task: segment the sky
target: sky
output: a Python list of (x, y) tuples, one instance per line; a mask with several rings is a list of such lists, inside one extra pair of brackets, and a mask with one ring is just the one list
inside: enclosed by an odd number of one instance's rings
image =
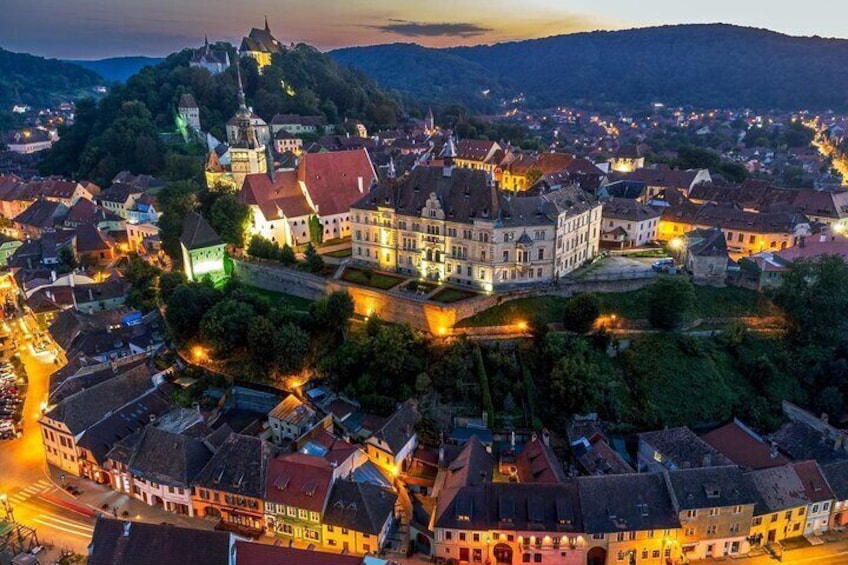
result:
[(479, 0), (0, 0), (0, 47), (49, 57), (87, 59), (134, 55), (163, 56), (187, 46), (200, 46), (206, 33), (211, 41), (226, 40), (235, 43), (253, 27), (261, 27), (267, 13), (273, 34), (284, 43), (307, 42), (321, 49), (395, 42), (410, 42), (436, 47), (499, 42), (602, 29), (610, 30), (668, 24), (720, 22), (771, 29), (792, 35), (817, 35), (825, 37), (848, 37), (848, 3), (835, 0), (805, 0), (802, 11), (797, 3), (769, 0)]

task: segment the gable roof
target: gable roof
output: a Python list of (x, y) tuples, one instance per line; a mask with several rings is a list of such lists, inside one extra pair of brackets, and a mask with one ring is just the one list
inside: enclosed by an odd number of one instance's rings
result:
[(565, 473), (560, 462), (549, 446), (535, 436), (526, 444), (516, 460), (516, 465), (520, 483), (557, 483), (566, 481)]
[(172, 526), (115, 520), (98, 515), (89, 547), (88, 565), (228, 565), (230, 536), (223, 532), (187, 528)]
[(351, 206), (366, 194), (378, 178), (366, 149), (324, 153), (309, 153), (304, 155), (298, 168), (298, 179), (305, 184), (306, 190), (319, 215), (326, 216), (348, 213)]
[(415, 434), (415, 426), (421, 418), (416, 403), (412, 400), (407, 400), (395, 411), (377, 432), (374, 433), (373, 437), (386, 443), (389, 449), (393, 454), (397, 454), (410, 440)]
[(736, 466), (724, 466), (670, 471), (668, 474), (671, 487), (675, 494), (680, 510), (755, 504), (759, 499), (756, 489), (749, 476), (744, 473), (742, 469)]
[(696, 229), (686, 234), (686, 238), (688, 243), (687, 252), (691, 255), (705, 257), (727, 257), (727, 243), (723, 232), (719, 227), (706, 229)]
[(322, 521), (323, 523), (373, 535), (379, 535), (389, 517), (393, 515), (397, 496), (388, 489), (369, 483), (338, 480), (333, 486)]
[(643, 473), (639, 474), (592, 476), (576, 478), (580, 496), (584, 528), (587, 533), (609, 533), (621, 531), (638, 531), (675, 528), (680, 527), (679, 519), (672, 502), (662, 473)]
[(297, 172), (293, 170), (275, 171), (272, 179), (271, 175), (263, 173), (251, 174), (246, 176), (239, 195), (239, 199), (242, 203), (259, 207), (265, 219), (270, 220), (285, 218), (295, 218), (309, 215), (314, 213), (305, 196), (299, 184)]
[(333, 468), (325, 458), (297, 453), (292, 453), (272, 459), (268, 464), (267, 475), (265, 485), (265, 501), (304, 509), (308, 511), (322, 513), (333, 482)]
[(222, 240), (209, 224), (199, 213), (192, 211), (186, 217), (182, 234), (180, 238), (181, 243), (189, 250), (200, 249), (224, 244)]
[(644, 442), (661, 454), (664, 461), (669, 460), (676, 468), (692, 468), (706, 466), (719, 466), (732, 464), (732, 462), (696, 435), (687, 427), (678, 427), (668, 429), (642, 433), (638, 435), (640, 443)]
[(763, 439), (742, 423), (735, 420), (700, 436), (703, 440), (725, 456), (735, 464), (753, 470), (785, 465), (788, 461), (776, 448), (772, 449)]
[(253, 498), (263, 498), (267, 466), (273, 450), (271, 444), (259, 438), (231, 433), (213, 456), (194, 479), (193, 484), (205, 488)]
[(235, 549), (235, 565), (362, 565), (363, 561), (361, 556), (347, 555), (310, 550), (241, 541), (236, 541), (234, 545)]

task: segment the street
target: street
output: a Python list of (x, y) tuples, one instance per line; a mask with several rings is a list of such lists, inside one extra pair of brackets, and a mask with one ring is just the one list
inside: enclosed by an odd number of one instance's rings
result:
[(0, 443), (0, 492), (7, 495), (15, 520), (37, 530), (39, 543), (54, 546), (55, 550), (68, 549), (84, 554), (92, 531), (94, 520), (90, 517), (64, 507), (62, 503), (73, 499), (49, 480), (37, 420), (40, 415), (41, 403), (47, 399), (50, 375), (58, 368), (49, 352), (35, 353), (30, 345), (22, 338), (20, 355), (29, 379), (29, 387), (24, 406), (24, 433), (22, 438)]

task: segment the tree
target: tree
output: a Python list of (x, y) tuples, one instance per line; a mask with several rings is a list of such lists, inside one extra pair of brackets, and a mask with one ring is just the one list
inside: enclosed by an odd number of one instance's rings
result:
[(279, 255), (279, 259), (282, 264), (286, 266), (294, 265), (297, 261), (295, 253), (291, 246), (285, 243), (281, 249)]
[(216, 304), (203, 315), (200, 325), (202, 339), (216, 350), (218, 354), (226, 355), (236, 348), (247, 344), (247, 336), (249, 329), (256, 317), (256, 312), (251, 305), (235, 300), (225, 300)]
[(592, 294), (578, 294), (569, 300), (565, 306), (564, 321), (565, 328), (576, 333), (584, 334), (590, 331), (593, 327), (595, 322), (600, 314), (600, 302), (596, 296)]
[(278, 244), (267, 239), (259, 235), (253, 235), (250, 240), (247, 251), (250, 256), (263, 259), (276, 260), (280, 258), (280, 249)]
[(311, 243), (310, 242), (305, 252), (305, 266), (308, 271), (314, 273), (320, 273), (324, 268), (325, 264), (323, 259)]
[(184, 273), (180, 271), (170, 271), (162, 273), (159, 277), (159, 296), (162, 301), (167, 302), (173, 293), (179, 286), (187, 283), (187, 279)]
[(479, 346), (474, 347), (474, 364), (478, 379), (482, 397), (482, 402), (483, 408), (486, 412), (487, 416), (487, 424), (490, 429), (494, 427), (495, 418), (494, 405), (492, 399), (488, 378), (483, 360), (481, 351)]
[(245, 234), (251, 219), (250, 207), (238, 201), (237, 195), (230, 193), (224, 193), (217, 197), (211, 207), (209, 215), (209, 223), (225, 242), (237, 247), (243, 247)]
[(323, 234), (324, 236), (323, 226), (320, 219), (314, 215), (309, 216), (309, 224), (308, 224), (311, 242), (315, 242), (319, 244), (323, 242)]
[(314, 303), (310, 307), (310, 313), (313, 323), (318, 329), (326, 331), (344, 333), (347, 326), (347, 322), (354, 312), (354, 303), (352, 297), (346, 292), (337, 291), (332, 293), (328, 296)]
[(198, 206), (197, 195), (200, 189), (198, 184), (192, 181), (179, 181), (169, 183), (162, 189), (158, 196), (158, 200), (162, 214), (158, 224), (159, 225), (163, 248), (174, 261), (181, 261), (182, 255), (179, 240), (182, 233), (183, 225), (186, 216)]
[(275, 353), (276, 339), (275, 341), (276, 326), (267, 318), (263, 316), (257, 316), (250, 324), (247, 335), (247, 346), (252, 359), (262, 366), (269, 366), (277, 361)]
[(297, 372), (302, 370), (309, 347), (309, 335), (296, 325), (290, 323), (282, 326), (277, 332), (275, 336), (275, 344), (276, 358), (280, 371), (290, 373)]
[(659, 329), (670, 330), (679, 326), (686, 318), (694, 302), (695, 296), (693, 286), (688, 279), (680, 277), (662, 278), (648, 288), (648, 318), (652, 326)]
[(205, 285), (198, 283), (189, 283), (177, 287), (167, 301), (166, 321), (178, 340), (187, 341), (196, 335), (201, 321), (204, 315), (215, 303), (219, 298), (217, 291)]

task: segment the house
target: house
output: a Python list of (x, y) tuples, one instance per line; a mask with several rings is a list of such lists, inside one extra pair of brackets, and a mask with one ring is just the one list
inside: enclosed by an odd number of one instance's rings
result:
[(296, 246), (312, 240), (310, 219), (315, 214), (299, 181), (296, 170), (275, 171), (270, 174), (257, 174), (247, 175), (239, 193), (239, 200), (251, 208), (251, 232), (280, 245)]
[[(131, 488), (129, 494), (151, 506), (160, 505), (167, 511), (190, 516), (195, 516), (192, 501), (192, 483), (212, 457), (216, 445), (208, 439), (214, 434), (205, 424), (201, 415), (195, 410), (177, 408), (157, 419), (142, 430), (118, 443), (107, 455), (114, 476), (113, 483), (120, 483), (122, 488), (129, 481)], [(229, 430), (221, 430), (218, 437), (223, 434)]]
[(675, 502), (681, 526), (679, 541), (681, 551), (688, 560), (731, 557), (747, 554), (750, 548), (748, 538), (755, 507), (759, 497), (751, 479), (738, 466), (723, 466), (679, 470), (667, 472), (668, 483)]
[(110, 264), (116, 257), (115, 248), (106, 238), (102, 232), (94, 225), (85, 224), (79, 226), (76, 230), (76, 245), (77, 259), (80, 264), (91, 266), (105, 266)]
[(0, 267), (7, 267), (9, 259), (23, 244), (23, 242), (0, 235)]
[(586, 564), (591, 565), (603, 565), (616, 562), (659, 563), (675, 562), (680, 557), (680, 519), (662, 472), (633, 474), (581, 477), (576, 480), (579, 493), (586, 551)]
[(834, 496), (834, 500), (829, 529), (838, 528), (843, 528), (848, 522), (848, 461), (840, 461), (821, 466), (821, 471)]
[(698, 229), (686, 234), (684, 239), (683, 254), (683, 262), (693, 278), (695, 284), (715, 286), (724, 286), (727, 275), (727, 267), (729, 259), (724, 233), (719, 227), (710, 229)]
[(753, 545), (765, 545), (808, 534), (818, 534), (828, 529), (828, 523), (834, 497), (814, 460), (754, 471), (749, 474), (758, 492), (760, 501), (756, 506), (749, 535)]
[(264, 505), (263, 500), (268, 462), (274, 453), (273, 446), (259, 438), (231, 433), (192, 482), (193, 489), (192, 500), (195, 515), (208, 518), (220, 518), (216, 529), (230, 531), (251, 537), (257, 537), (264, 532)]
[(415, 428), (421, 417), (415, 401), (410, 399), (404, 402), (372, 436), (365, 440), (366, 451), (370, 460), (376, 465), (387, 472), (392, 477), (397, 476), (400, 472), (405, 470), (407, 461), (418, 445), (418, 438)]
[(131, 285), (121, 278), (111, 278), (101, 283), (86, 284), (70, 287), (73, 297), (74, 306), (77, 311), (89, 314), (105, 310), (115, 310), (124, 304)]
[(136, 202), (145, 192), (141, 189), (132, 185), (120, 183), (114, 183), (112, 186), (101, 192), (97, 199), (100, 205), (105, 209), (113, 213), (126, 220), (130, 218), (130, 210), (134, 209)]
[(386, 542), (387, 535), (395, 517), (395, 507), (398, 496), (389, 489), (368, 483), (337, 480), (333, 486), (322, 521), (323, 539), (324, 545), (334, 550), (340, 550), (344, 553), (365, 554), (375, 554), (383, 548)]
[(638, 444), (637, 463), (639, 471), (660, 471), (664, 469), (672, 470), (702, 467), (731, 465), (732, 462), (696, 435), (688, 427), (678, 427), (662, 430), (638, 434)]
[(266, 525), (269, 534), (296, 542), (319, 545), (323, 545), (322, 524), (334, 479), (332, 465), (322, 457), (295, 453), (276, 457), (269, 462), (264, 492)]
[(457, 167), (468, 168), (477, 170), (481, 170), (488, 173), (489, 177), (494, 178), (495, 170), (500, 164), (501, 159), (503, 156), (503, 149), (497, 142), (493, 141), (474, 140), (466, 139), (457, 143), (454, 158)]
[(649, 205), (640, 203), (636, 200), (612, 198), (603, 202), (601, 245), (620, 249), (643, 246), (656, 240), (659, 222), (662, 215), (662, 211)]
[(44, 199), (38, 199), (12, 220), (14, 229), (21, 239), (26, 238), (39, 239), (43, 233), (55, 230), (57, 225), (63, 221), (68, 211), (68, 207), (60, 202)]
[(629, 173), (616, 175), (620, 178), (632, 181), (639, 181), (645, 183), (647, 189), (645, 197), (649, 200), (666, 190), (674, 190), (686, 195), (696, 186), (703, 183), (707, 183), (713, 181), (707, 169), (689, 170), (680, 170), (664, 168), (641, 168)]
[(118, 231), (124, 229), (125, 223), (124, 218), (102, 207), (87, 199), (81, 198), (73, 205), (72, 205), (64, 219), (63, 225), (68, 228), (76, 228), (82, 225), (93, 225), (102, 230), (107, 231)]
[(115, 520), (99, 515), (95, 522), (94, 529), (88, 548), (87, 563), (91, 565), (113, 565), (117, 563), (124, 565), (232, 565), (230, 558), (231, 539), (229, 533), (181, 527), (171, 525)]
[(618, 148), (614, 154), (609, 160), (610, 167), (614, 172), (621, 173), (629, 173), (645, 167), (645, 157), (643, 151), (642, 146), (634, 144), (627, 144)]
[(490, 183), (484, 171), (453, 167), (449, 156), (444, 167), (420, 166), (398, 179), (385, 179), (351, 208), (353, 223), (352, 260), (367, 266), (491, 291), (523, 285), (552, 283), (597, 255), (600, 240), (601, 206), (592, 196), (577, 188), (566, 187), (544, 194), (513, 198)]
[(545, 436), (545, 440), (541, 439), (534, 433), (529, 441), (523, 447), (515, 462), (517, 480), (522, 483), (540, 483), (544, 484), (557, 483), (562, 483), (566, 481), (566, 476), (561, 464), (551, 448), (546, 442), (548, 436)]
[(46, 130), (39, 128), (26, 128), (21, 130), (12, 132), (5, 135), (3, 140), (9, 151), (16, 153), (28, 155), (51, 148), (54, 140)]
[(268, 422), (271, 429), (272, 442), (279, 447), (284, 441), (292, 441), (296, 440), (314, 426), (318, 422), (317, 413), (293, 394), (290, 394), (273, 409), (268, 415)]
[[(218, 74), (226, 70), (230, 65), (229, 54), (226, 49), (217, 49), (209, 45), (208, 38), (204, 39), (204, 46), (194, 51), (188, 66), (195, 68), (201, 68), (205, 69), (214, 75)], [(195, 129), (200, 130), (199, 118)]]
[(273, 136), (274, 149), (278, 154), (291, 153), (296, 156), (300, 156), (303, 150), (303, 139), (281, 128)]
[(279, 132), (284, 131), (293, 136), (298, 137), (304, 134), (313, 135), (319, 135), (327, 133), (329, 129), (324, 116), (304, 116), (288, 114), (275, 114), (270, 123), (272, 134), (276, 136)]
[(525, 154), (519, 155), (509, 163), (502, 166), (501, 189), (518, 192), (529, 190), (540, 179), (544, 176), (564, 172), (575, 158), (572, 154), (550, 152), (535, 155)]
[(284, 46), (272, 35), (266, 16), (264, 29), (252, 28), (247, 36), (243, 38), (239, 50), (240, 56), (255, 60), (261, 73), (262, 68), (271, 64), (272, 60), (272, 55), (283, 52)]
[(83, 467), (78, 444), (88, 430), (104, 419), (157, 388), (155, 383), (146, 367), (132, 369), (107, 381), (68, 397), (46, 411), (39, 421), (46, 459), (49, 464), (71, 475), (81, 476)]
[(190, 212), (184, 222), (183, 232), (180, 239), (184, 271), (189, 281), (198, 281), (207, 276), (217, 279), (225, 275), (224, 268), (225, 244), (204, 218), (196, 212)]
[(388, 482), (373, 466), (369, 461), (366, 453), (362, 448), (334, 435), (324, 426), (331, 421), (325, 419), (300, 438), (297, 444), (297, 451), (302, 454), (321, 457), (328, 461), (333, 469), (334, 481), (343, 478), (360, 482), (371, 482), (375, 484), (388, 486)]

